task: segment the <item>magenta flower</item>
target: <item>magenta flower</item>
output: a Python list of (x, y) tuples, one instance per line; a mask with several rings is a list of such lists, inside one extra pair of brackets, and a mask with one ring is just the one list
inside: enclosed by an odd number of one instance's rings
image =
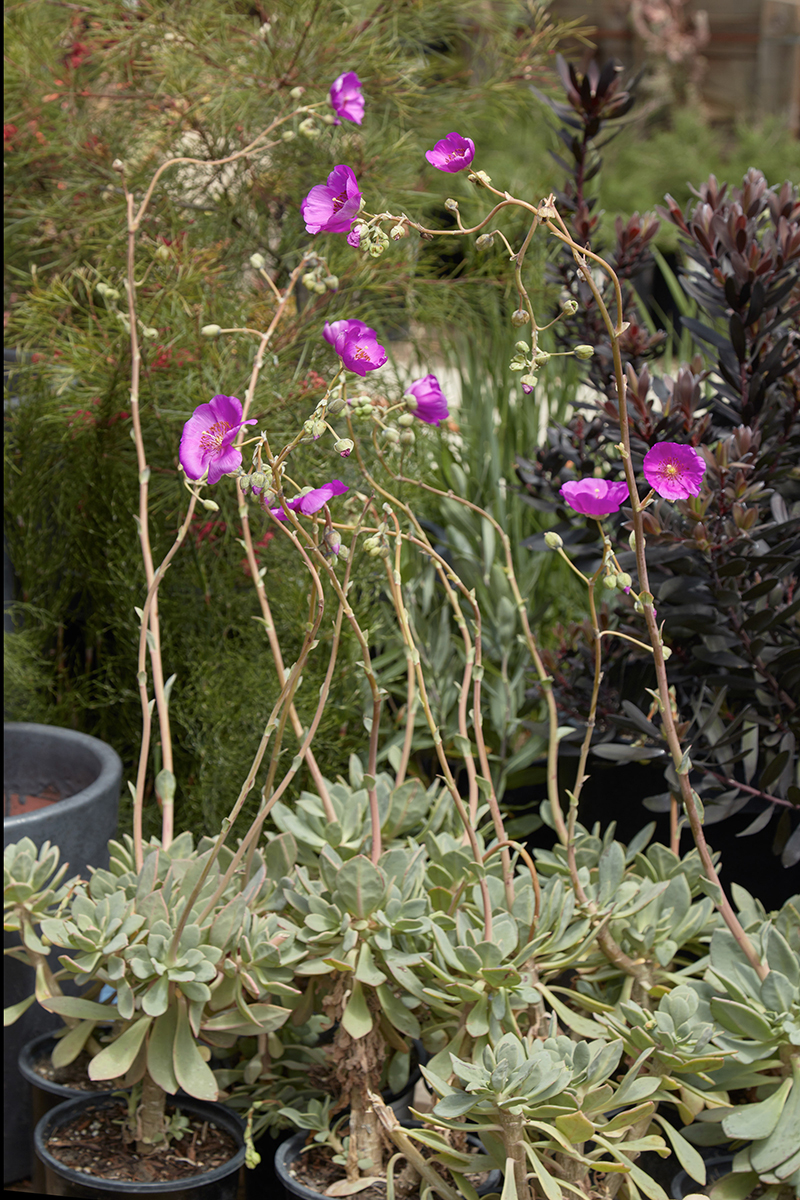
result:
[(406, 393), (414, 397), (415, 407), (409, 406), (417, 418), (425, 423), (438, 426), (441, 420), (446, 420), (449, 416), (447, 401), (434, 374), (429, 374), (421, 379), (414, 382), (406, 389)]
[(331, 86), (329, 96), (331, 105), (336, 113), (337, 118), (333, 124), (341, 124), (340, 118), (361, 125), (364, 114), (364, 100), (361, 90), (362, 84), (355, 72), (346, 72), (339, 76)]
[[(286, 502), (286, 507), (305, 515), (311, 515), (321, 509), (333, 496), (340, 495), (349, 490), (346, 484), (338, 480), (334, 480), (320, 487), (311, 489)], [(286, 520), (286, 514), (281, 506), (269, 509), (271, 513), (277, 520)]]
[(437, 142), (433, 149), (426, 152), (426, 157), (429, 163), (439, 170), (454, 173), (470, 166), (474, 158), (475, 148), (473, 141), (453, 131)]
[(328, 177), (327, 183), (314, 186), (301, 204), (301, 213), (308, 232), (314, 234), (321, 232), (348, 232), (359, 210), (362, 198), (354, 172), (345, 164), (336, 165)]
[(242, 421), (242, 404), (237, 398), (216, 394), (209, 403), (199, 405), (184, 426), (180, 444), (179, 460), (188, 478), (199, 481), (208, 470), (208, 484), (213, 485), (225, 474), (238, 470), (242, 461), (242, 454), (231, 445), (237, 433), (245, 425), (252, 425), (258, 422), (254, 419)]
[(342, 319), (331, 323), (325, 322), (323, 329), (323, 337), (336, 349), (336, 338), (342, 338), (349, 333), (354, 332), (363, 332), (369, 330), (369, 327), (362, 321), (355, 319)]
[(582, 515), (598, 518), (604, 517), (616, 512), (629, 496), (628, 487), (625, 482), (614, 483), (607, 480), (595, 478), (586, 478), (579, 481), (567, 482), (560, 488), (560, 493), (569, 506)]
[(660, 496), (669, 500), (685, 499), (700, 494), (702, 481), (706, 466), (702, 455), (692, 446), (677, 443), (663, 442), (652, 447), (644, 457), (643, 466), (644, 475), (648, 483)]
[(379, 368), (387, 362), (387, 356), (383, 347), (378, 343), (375, 331), (359, 320), (342, 320), (325, 324), (323, 335), (341, 358), (346, 368), (363, 377), (368, 372)]

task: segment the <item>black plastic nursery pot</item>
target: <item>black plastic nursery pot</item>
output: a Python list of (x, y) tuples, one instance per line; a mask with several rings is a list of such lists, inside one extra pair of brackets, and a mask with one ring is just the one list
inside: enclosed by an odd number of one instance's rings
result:
[(670, 1194), (673, 1200), (684, 1200), (684, 1197), (700, 1192), (704, 1192), (718, 1180), (731, 1171), (734, 1158), (733, 1154), (719, 1154), (709, 1157), (705, 1157), (706, 1177), (706, 1185), (699, 1185), (686, 1171), (682, 1170), (675, 1175), (672, 1182)]
[[(77, 874), (88, 876), (88, 866), (105, 867), (108, 863), (108, 840), (116, 835), (122, 768), (118, 753), (99, 739), (71, 730), (29, 723), (7, 723), (4, 727), (4, 848), (28, 836), (39, 848), (46, 840), (60, 848), (61, 863), (70, 863), (67, 878)], [(30, 1174), (32, 1166), (30, 1150), (31, 1117), (29, 1091), (17, 1071), (19, 1047), (39, 1035), (61, 1026), (63, 1020), (34, 1003), (6, 1033), (4, 1041), (4, 1183), (12, 1182)], [(34, 992), (34, 969), (7, 957), (4, 972), (4, 1008), (19, 1003)], [(20, 945), (17, 932), (4, 933), (4, 948)]]
[(21, 1076), (30, 1086), (31, 1122), (29, 1128), (30, 1156), (32, 1161), (32, 1186), (34, 1193), (44, 1194), (46, 1184), (44, 1167), (34, 1150), (34, 1130), (39, 1121), (54, 1107), (69, 1100), (108, 1094), (110, 1086), (95, 1088), (76, 1088), (46, 1077), (36, 1069), (38, 1064), (50, 1057), (58, 1041), (51, 1033), (45, 1033), (26, 1043), (19, 1052), (18, 1069)]
[[(321, 1193), (310, 1188), (298, 1180), (291, 1174), (292, 1166), (299, 1156), (308, 1136), (305, 1132), (301, 1131), (280, 1144), (276, 1153), (274, 1163), (275, 1174), (278, 1181), (283, 1187), (286, 1200), (319, 1200)], [(489, 1174), (485, 1182), (476, 1189), (478, 1196), (485, 1196), (493, 1192), (500, 1192), (502, 1185), (502, 1173), (495, 1168)], [(477, 1137), (468, 1137), (470, 1144), (476, 1149), (483, 1149)], [(422, 1123), (411, 1121), (402, 1123), (405, 1128), (420, 1128)], [(277, 1196), (275, 1200), (283, 1200), (283, 1196)], [(268, 1199), (264, 1193), (264, 1200)]]
[(34, 1136), (36, 1153), (44, 1165), (46, 1178), (46, 1194), (97, 1200), (125, 1195), (144, 1197), (160, 1195), (173, 1197), (177, 1200), (236, 1200), (240, 1171), (245, 1159), (243, 1125), (236, 1115), (222, 1106), (180, 1095), (168, 1098), (168, 1108), (174, 1107), (187, 1116), (213, 1125), (229, 1134), (236, 1143), (236, 1152), (223, 1164), (184, 1179), (158, 1182), (130, 1181), (99, 1178), (64, 1165), (47, 1148), (47, 1142), (54, 1134), (61, 1140), (70, 1124), (77, 1123), (79, 1130), (91, 1125), (91, 1106), (114, 1106), (121, 1102), (110, 1094), (69, 1100), (50, 1110), (37, 1124)]

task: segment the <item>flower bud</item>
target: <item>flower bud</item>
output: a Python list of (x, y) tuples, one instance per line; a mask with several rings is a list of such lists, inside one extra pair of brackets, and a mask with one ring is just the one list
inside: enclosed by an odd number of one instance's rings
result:
[(513, 312), (511, 316), (511, 322), (513, 327), (522, 327), (530, 322), (530, 316), (526, 309), (518, 309)]
[(327, 552), (326, 556), (331, 555), (338, 555), (341, 548), (341, 537), (338, 531), (331, 527), (326, 527), (323, 533), (323, 540), (324, 546), (323, 553)]
[(509, 364), (509, 368), (511, 371), (520, 372), (527, 370), (527, 363), (523, 360), (514, 359)]
[(320, 118), (325, 125), (333, 125), (335, 122), (335, 117), (331, 114), (324, 114)]
[(560, 549), (563, 545), (563, 540), (555, 531), (547, 531), (544, 535), (545, 542), (549, 548), (555, 550)]
[(478, 171), (476, 172), (470, 172), (468, 179), (479, 186), (488, 186), (491, 182), (491, 177), (484, 171)]
[(577, 311), (578, 307), (577, 301), (573, 299), (569, 299), (564, 304), (562, 310), (563, 313), (568, 316), (574, 315)]
[(520, 340), (515, 343), (515, 350), (523, 354), (529, 353), (530, 349), (529, 344), (525, 341)]
[(112, 169), (117, 172), (120, 173), (124, 172), (125, 167), (123, 162), (120, 158), (115, 158), (112, 163)]
[(169, 247), (162, 243), (155, 249), (155, 256), (163, 261), (167, 261), (170, 257), (170, 251)]
[(521, 376), (520, 381), (523, 387), (526, 388), (532, 389), (536, 386), (537, 378), (535, 374), (528, 374)]
[(416, 439), (413, 431), (409, 429), (405, 429), (400, 434), (400, 443), (404, 445), (413, 445)]
[(344, 400), (339, 396), (330, 400), (327, 405), (327, 411), (329, 416), (334, 417), (343, 412), (346, 406)]
[(214, 338), (220, 335), (221, 331), (221, 327), (216, 324), (211, 324), (202, 327), (200, 332), (203, 337)]
[(326, 286), (324, 282), (320, 280), (315, 281), (310, 290), (319, 295), (324, 295), (327, 290)]
[(397, 224), (391, 228), (390, 233), (391, 239), (396, 241), (408, 236), (408, 230), (404, 224)]
[(311, 417), (304, 422), (303, 428), (305, 433), (314, 440), (318, 439), (325, 430), (325, 422), (317, 417)]
[(630, 550), (635, 554), (637, 546), (636, 531), (632, 530), (629, 535), (628, 541)]
[(343, 457), (349, 457), (354, 447), (354, 442), (348, 438), (340, 438), (334, 444), (334, 450)]
[(626, 572), (620, 572), (616, 577), (616, 585), (621, 591), (632, 586), (632, 578), (630, 574)]
[(305, 91), (305, 88), (301, 86), (296, 86), (290, 90), (289, 95), (291, 99), (296, 100), (300, 99), (303, 95)]
[(449, 211), (458, 211), (458, 203), (455, 199), (451, 198), (447, 198), (444, 202), (444, 208)]
[(339, 284), (339, 278), (334, 275), (327, 275), (323, 281), (325, 286), (329, 290), (334, 291), (338, 290)]
[(98, 282), (95, 289), (100, 296), (106, 296), (109, 290), (109, 286), (103, 282)]
[(252, 267), (257, 270), (263, 270), (267, 262), (261, 253), (256, 252), (251, 255), (249, 260)]
[(617, 576), (614, 574), (604, 576), (603, 581), (602, 579), (603, 586), (610, 590), (616, 589), (617, 584)]
[(295, 132), (291, 130), (287, 130), (282, 133), (281, 137), (283, 142), (288, 143), (295, 140), (296, 136)]
[(492, 247), (494, 243), (494, 235), (491, 233), (487, 233), (479, 236), (476, 240), (476, 248), (480, 251), (485, 250)]
[(412, 413), (407, 412), (400, 415), (397, 420), (398, 424), (402, 427), (412, 427), (416, 419)]
[(536, 367), (540, 366), (549, 361), (550, 355), (547, 351), (537, 350), (533, 360)]
[(383, 435), (386, 441), (391, 445), (399, 443), (400, 437), (398, 430), (392, 427), (388, 427), (383, 430)]
[(142, 329), (142, 333), (145, 338), (151, 340), (159, 336), (159, 332), (156, 328), (144, 326)]
[(120, 300), (120, 294), (118, 290), (112, 287), (107, 287), (104, 294), (107, 300), (112, 301)]
[(669, 647), (662, 644), (662, 654), (665, 662), (672, 656), (672, 651)]
[(320, 130), (310, 116), (299, 123), (298, 129), (298, 133), (312, 140), (317, 139), (320, 135)]
[(201, 498), (201, 503), (204, 509), (208, 511), (215, 512), (219, 511), (219, 505), (214, 501), (209, 499)]
[(589, 345), (582, 344), (575, 347), (573, 353), (576, 358), (582, 360), (588, 360), (594, 355), (594, 348)]

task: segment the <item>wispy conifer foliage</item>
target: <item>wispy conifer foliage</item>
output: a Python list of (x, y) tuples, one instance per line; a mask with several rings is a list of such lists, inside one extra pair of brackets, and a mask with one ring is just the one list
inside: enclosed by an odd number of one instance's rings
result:
[[(5, 200), (7, 217), (6, 343), (19, 351), (6, 444), (7, 535), (19, 581), (15, 619), (24, 623), (26, 662), (37, 653), (47, 680), (15, 715), (73, 725), (106, 738), (130, 761), (140, 731), (135, 675), (137, 616), (145, 589), (136, 532), (137, 468), (129, 415), (130, 344), (125, 290), (126, 216), (122, 177), (140, 204), (160, 163), (183, 157), (158, 178), (137, 238), (136, 280), (142, 354), (140, 401), (150, 463), (154, 553), (163, 554), (175, 533), (182, 496), (175, 449), (181, 427), (197, 405), (225, 388), (243, 394), (255, 347), (246, 337), (214, 340), (213, 326), (266, 328), (275, 312), (275, 295), (312, 243), (296, 201), (342, 162), (350, 163), (375, 212), (402, 180), (417, 213), (455, 187), (466, 208), (474, 188), (464, 180), (431, 180), (423, 152), (440, 137), (440, 113), (457, 109), (463, 120), (504, 116), (529, 102), (524, 82), (541, 69), (561, 34), (534, 5), (464, 3), (331, 4), (308, 0), (263, 5), (222, 0), (102, 0), (84, 8), (29, 1), (6, 8)], [(275, 681), (255, 612), (247, 562), (220, 552), (237, 536), (235, 505), (225, 502), (196, 521), (191, 548), (164, 581), (163, 647), (177, 675), (171, 707), (189, 798), (213, 826), (253, 750), (239, 732), (269, 707)], [(326, 321), (364, 316), (385, 340), (418, 323), (433, 330), (444, 315), (478, 329), (488, 308), (505, 302), (489, 259), (476, 286), (402, 238), (380, 255), (357, 254), (334, 232), (313, 238), (315, 255), (271, 344), (253, 407), (269, 416), (279, 439), (319, 392), (331, 352), (321, 334)], [(358, 729), (361, 696), (344, 652), (336, 698), (317, 737), (327, 761), (345, 763)], [(281, 553), (267, 532), (258, 548), (259, 565), (282, 584), (270, 593), (274, 614), (289, 630), (308, 587), (282, 568)], [(370, 121), (338, 120), (330, 89), (344, 75), (357, 77)], [(275, 120), (308, 105), (238, 161), (209, 166), (246, 148)], [(371, 626), (380, 629), (380, 607), (366, 587), (354, 603), (372, 606)]]

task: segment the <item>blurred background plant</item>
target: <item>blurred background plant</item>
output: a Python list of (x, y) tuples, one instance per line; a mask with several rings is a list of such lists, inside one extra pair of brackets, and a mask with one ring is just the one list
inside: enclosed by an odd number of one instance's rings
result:
[[(85, 13), (36, 2), (7, 9), (6, 339), (18, 352), (6, 420), (6, 531), (18, 582), (7, 715), (78, 727), (114, 743), (130, 777), (141, 726), (134, 668), (143, 582), (135, 527), (136, 469), (127, 391), (130, 353), (126, 328), (124, 204), (118, 169), (140, 196), (157, 163), (175, 154), (211, 160), (241, 149), (274, 117), (308, 101), (317, 111), (294, 118), (271, 149), (223, 167), (179, 166), (161, 177), (140, 234), (139, 303), (142, 316), (142, 418), (151, 461), (155, 556), (162, 557), (177, 525), (180, 485), (175, 470), (179, 431), (194, 407), (227, 380), (243, 391), (255, 351), (246, 338), (210, 340), (200, 333), (205, 325), (266, 327), (275, 309), (272, 284), (282, 288), (307, 242), (296, 200), (343, 158), (369, 180), (369, 200), (377, 211), (398, 179), (411, 180), (402, 197), (419, 211), (440, 207), (442, 181), (424, 182), (422, 149), (440, 135), (440, 112), (451, 110), (487, 131), (528, 102), (522, 76), (540, 74), (562, 31), (541, 10), (508, 4), (360, 5), (278, 4), (267, 10), (241, 3), (128, 4), (110, 0)], [(214, 829), (255, 751), (251, 736), (268, 710), (276, 681), (254, 605), (246, 558), (235, 550), (235, 501), (228, 496), (192, 526), (190, 554), (182, 555), (165, 584), (164, 656), (177, 676), (171, 706), (187, 823)], [(327, 238), (322, 249), (331, 257), (312, 261), (273, 341), (254, 406), (268, 413), (278, 440), (321, 391), (330, 351), (320, 336), (323, 321), (360, 315), (391, 338), (455, 321), (478, 337), (485, 323), (498, 324), (507, 296), (495, 263), (486, 259), (462, 284), (459, 270), (401, 240), (381, 259), (353, 255), (342, 239)], [(350, 665), (353, 648), (345, 633), (333, 695), (315, 740), (333, 776), (360, 740), (362, 699)], [(268, 531), (257, 534), (259, 567), (267, 572), (273, 612), (288, 660), (298, 644), (293, 620), (308, 590)], [(332, 127), (326, 89), (343, 67), (358, 71), (372, 116), (367, 125)], [(380, 642), (381, 609), (363, 576), (353, 602)]]

